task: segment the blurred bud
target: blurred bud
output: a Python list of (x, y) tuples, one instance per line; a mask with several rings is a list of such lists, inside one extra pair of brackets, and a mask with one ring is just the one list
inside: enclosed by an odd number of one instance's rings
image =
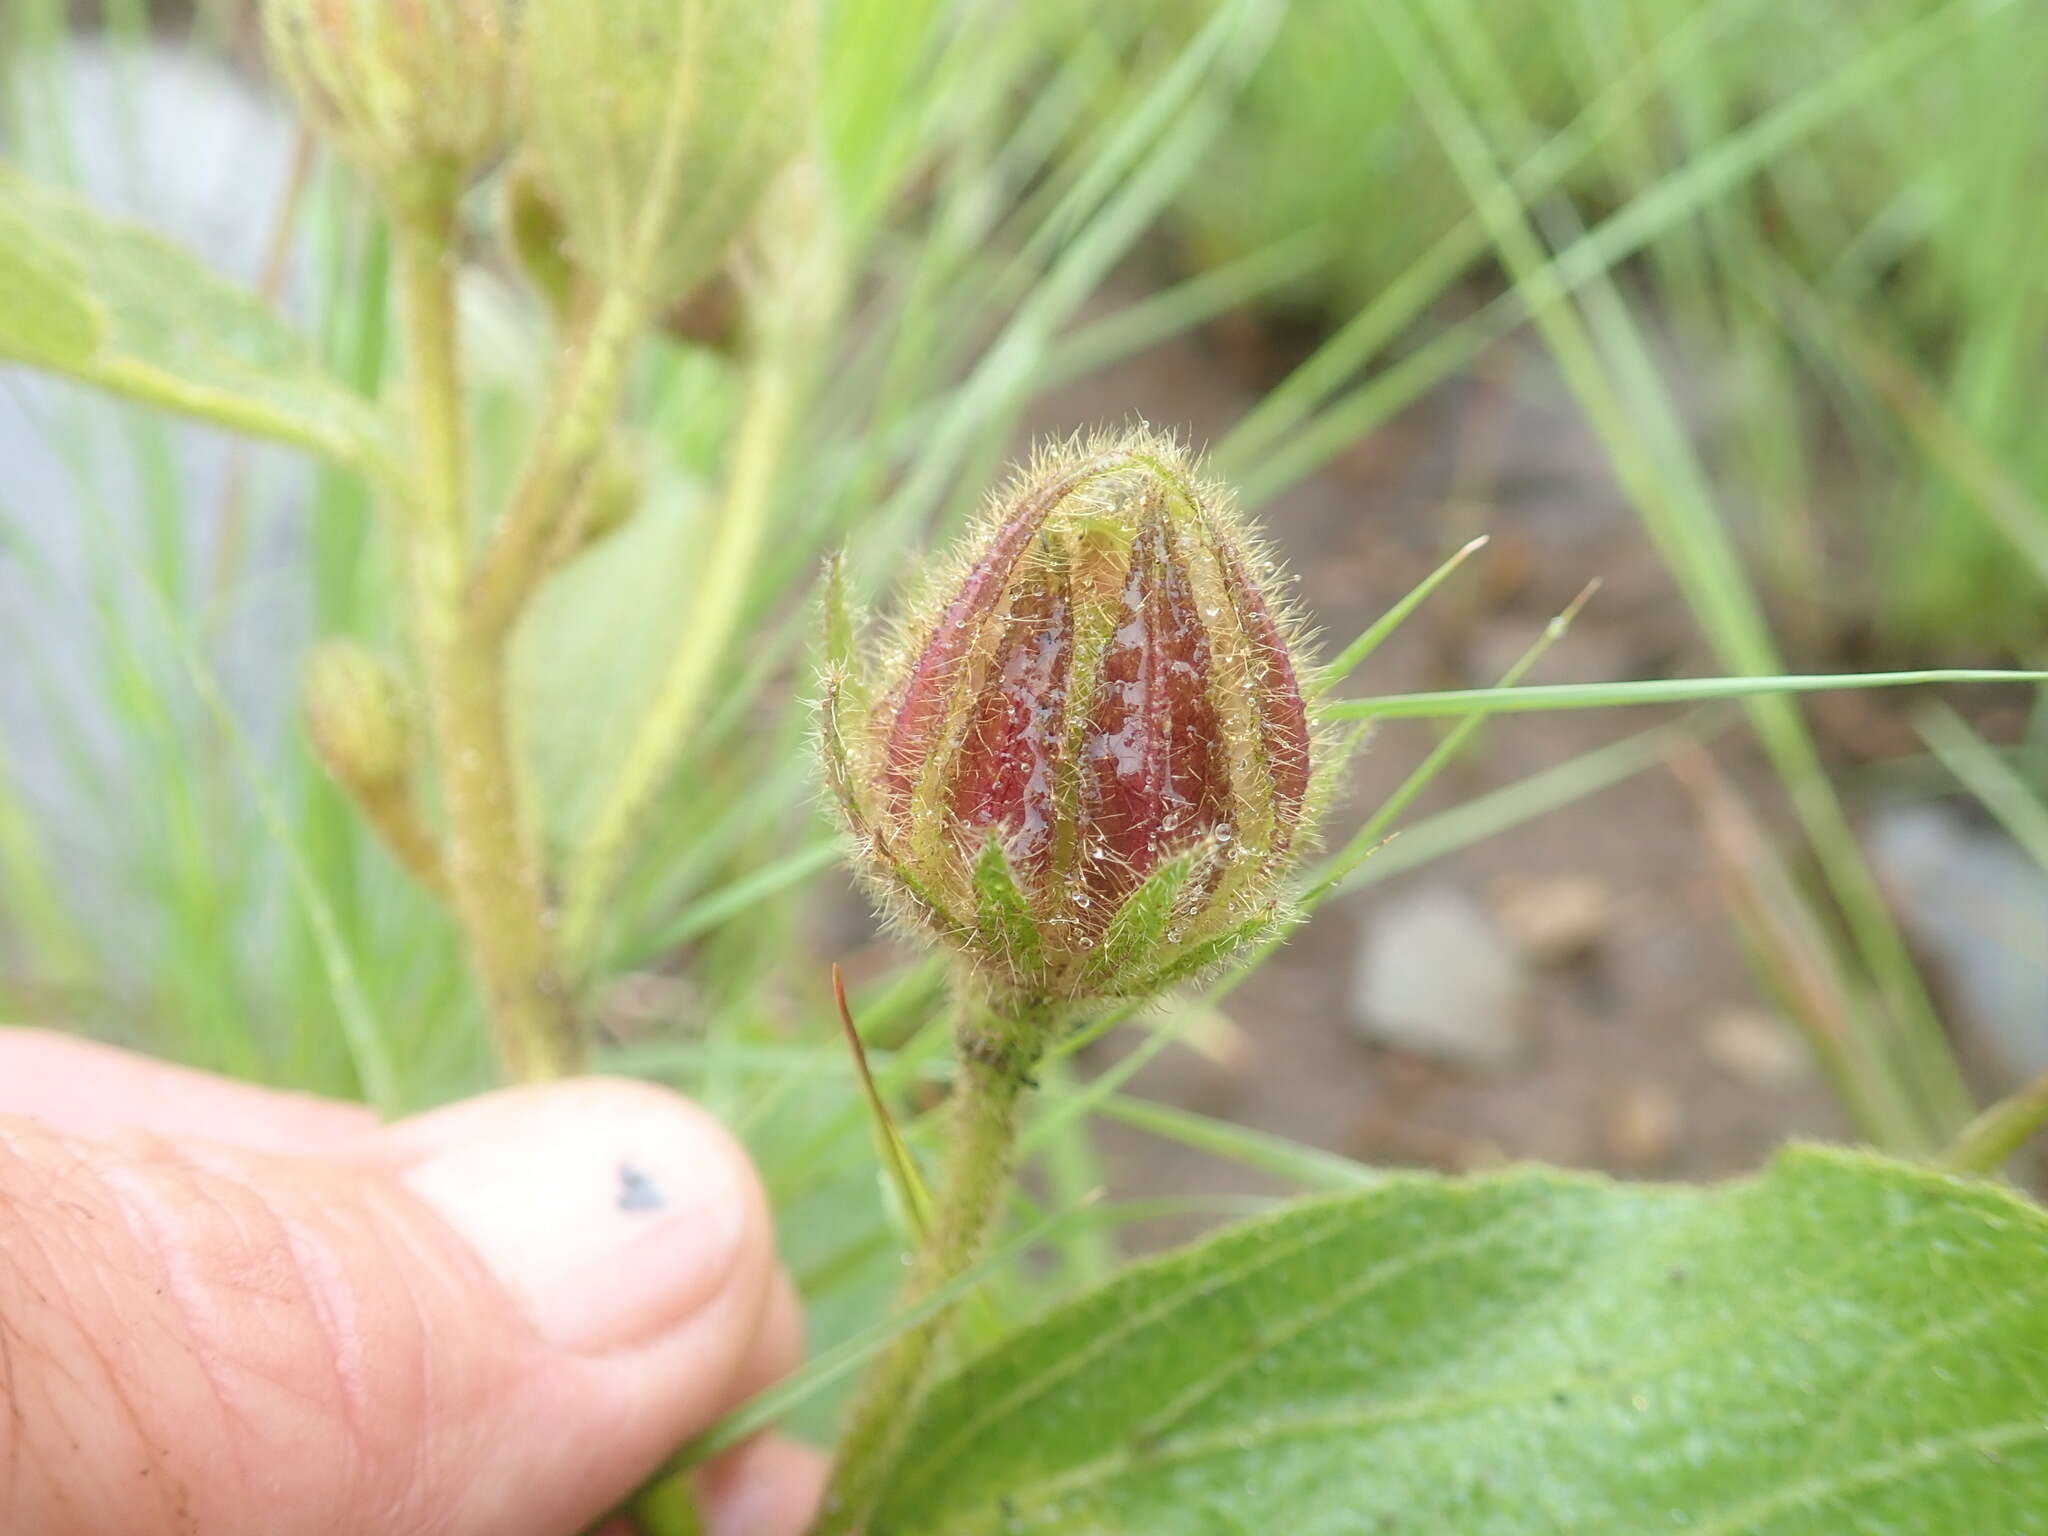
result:
[(791, 160), (765, 191), (733, 262), (748, 340), (760, 346), (814, 351), (837, 315), (844, 290), (846, 257), (843, 230), (829, 178), (819, 155), (806, 153)]
[(361, 645), (339, 640), (320, 643), (308, 658), (303, 681), (303, 704), (308, 731), (317, 755), (335, 779), (356, 794), (368, 798), (384, 796), (405, 787), (412, 767), (409, 721), (402, 692), (386, 663)]
[(815, 154), (798, 154), (768, 184), (723, 266), (700, 282), (662, 318), (664, 327), (674, 338), (731, 356), (769, 346), (813, 354), (837, 313), (844, 288), (845, 251), (839, 217), (823, 167)]
[(818, 24), (812, 0), (528, 0), (523, 49), (529, 142), (548, 197), (560, 214), (570, 260), (599, 279), (645, 281), (649, 303), (662, 303), (686, 292), (715, 269), (773, 175), (810, 137), (817, 78)]
[(1180, 446), (1144, 433), (1044, 454), (996, 505), (963, 564), (900, 629), (898, 644), (872, 689), (851, 668), (849, 625), (834, 614), (823, 732), (828, 775), (861, 846), (862, 869), (892, 909), (963, 955), (998, 1002), (1031, 1013), (1114, 998), (1143, 998), (1216, 964), (1284, 919), (1283, 880), (1309, 834), (1315, 743), (1304, 702), (1295, 629), (1274, 592), (1273, 567), (1218, 486), (1199, 481)]
[(567, 318), (577, 290), (578, 274), (567, 253), (567, 237), (558, 211), (544, 190), (530, 160), (522, 156), (503, 179), (499, 199), (499, 224), (504, 243), (515, 263), (559, 319)]
[(706, 276), (667, 309), (659, 321), (664, 331), (675, 340), (729, 356), (738, 354), (743, 332), (741, 291), (729, 271), (721, 269)]
[(272, 58), (315, 123), (340, 151), (375, 178), (388, 195), (403, 199), (415, 182), (471, 174), (502, 151), (511, 131), (511, 64), (519, 0), (264, 0), (264, 17)]

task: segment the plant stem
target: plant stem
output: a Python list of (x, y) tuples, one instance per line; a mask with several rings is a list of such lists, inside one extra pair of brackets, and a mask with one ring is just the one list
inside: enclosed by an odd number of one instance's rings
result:
[(627, 857), (631, 840), (669, 775), (700, 716), (743, 609), (770, 521), (778, 472), (783, 462), (799, 394), (793, 366), (778, 348), (768, 348), (753, 362), (740, 430), (707, 557), (694, 583), (693, 605), (656, 696), (640, 722), (568, 880), (563, 945), (573, 964), (583, 962), (601, 906)]
[[(1017, 1130), (1017, 1105), (1028, 1082), (1030, 1059), (999, 1044), (1045, 1034), (993, 1019), (994, 1028), (978, 1034), (979, 1021), (971, 1016), (962, 1031), (963, 1061), (956, 1093), (953, 1130), (934, 1224), (905, 1284), (899, 1305), (907, 1309), (925, 1300), (981, 1259), (1007, 1188)], [(901, 1334), (874, 1362), (856, 1399), (815, 1536), (862, 1536), (899, 1458), (959, 1314), (957, 1301)], [(974, 1049), (980, 1042), (998, 1046), (989, 1050)]]
[(455, 200), (452, 188), (433, 198), (423, 199), (396, 222), (394, 233), (405, 305), (408, 384), (414, 437), (413, 494), (409, 522), (416, 580), (425, 582), (423, 596), (436, 615), (452, 609), (461, 574), (467, 484), (466, 441), (462, 412), (459, 323), (456, 308)]
[(491, 539), (468, 599), (469, 621), (481, 633), (501, 639), (508, 634), (547, 568), (555, 537), (583, 479), (602, 452), (625, 389), (627, 370), (644, 311), (636, 289), (621, 281), (597, 292), (570, 342), (564, 368), (547, 403), (539, 431), (510, 502)]
[(442, 782), (450, 844), (447, 867), (456, 907), (464, 926), (504, 1064), (514, 1080), (531, 1081), (564, 1075), (576, 1067), (578, 1053), (566, 990), (562, 984), (538, 866), (519, 801), (506, 700), (505, 653), (501, 638), (482, 636), (461, 625), (432, 668), (432, 691), (442, 751)]
[(446, 901), (450, 899), (442, 850), (434, 833), (422, 817), (409, 783), (390, 789), (371, 790), (341, 778), (338, 783), (374, 833), (380, 837), (389, 853), (428, 891)]
[(517, 1080), (559, 1075), (573, 1065), (574, 1047), (566, 994), (560, 983), (538, 867), (521, 810), (506, 702), (504, 637), (469, 622), (463, 600), (468, 548), (466, 444), (456, 304), (455, 196), (452, 184), (440, 195), (409, 204), (396, 232), (405, 298), (411, 404), (415, 441), (414, 490), (408, 525), (414, 607), (447, 825), (445, 874), (507, 1070)]
[(548, 567), (547, 557), (563, 517), (570, 513), (579, 483), (603, 449), (624, 390), (633, 345), (663, 286), (658, 272), (663, 244), (687, 185), (682, 172), (700, 97), (692, 84), (704, 19), (689, 8), (654, 157), (646, 175), (623, 254), (608, 269), (592, 274), (598, 282), (574, 338), (519, 484), (479, 569), (471, 601), (473, 619), (486, 632), (502, 634), (516, 622), (527, 598)]
[(1984, 1110), (1966, 1126), (1939, 1160), (1939, 1166), (1957, 1172), (1987, 1174), (1996, 1172), (2048, 1123), (2048, 1073), (2041, 1074), (2013, 1094)]

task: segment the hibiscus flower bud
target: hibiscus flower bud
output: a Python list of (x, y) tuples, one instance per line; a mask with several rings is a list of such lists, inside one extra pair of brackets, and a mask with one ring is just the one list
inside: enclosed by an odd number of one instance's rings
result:
[(1285, 879), (1311, 832), (1321, 754), (1303, 699), (1300, 642), (1267, 558), (1219, 486), (1202, 481), (1179, 445), (1144, 433), (1046, 452), (995, 504), (962, 560), (912, 611), (872, 684), (852, 664), (849, 626), (835, 613), (823, 728), (828, 776), (859, 844), (861, 869), (892, 911), (962, 954), (998, 1006), (1036, 1015), (1151, 994), (1212, 967), (1286, 919)]
[(386, 664), (372, 652), (351, 640), (324, 641), (311, 652), (304, 672), (303, 697), (306, 723), (316, 753), (336, 779), (360, 795), (378, 796), (398, 791), (406, 784), (411, 769), (412, 747), (408, 712), (402, 689)]
[(713, 272), (777, 172), (811, 139), (818, 82), (819, 28), (812, 0), (527, 0), (523, 68), (532, 170), (561, 223), (567, 258), (597, 281), (648, 284), (647, 303), (666, 306)]
[(511, 61), (518, 14), (517, 0), (265, 0), (264, 19), (272, 58), (311, 117), (339, 148), (403, 207), (417, 188), (473, 173), (501, 153), (512, 131)]

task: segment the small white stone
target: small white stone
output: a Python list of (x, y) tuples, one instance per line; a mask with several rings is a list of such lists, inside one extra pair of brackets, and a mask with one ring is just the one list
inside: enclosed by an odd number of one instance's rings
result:
[(1683, 1108), (1675, 1092), (1659, 1082), (1644, 1081), (1631, 1084), (1608, 1108), (1603, 1126), (1608, 1154), (1617, 1169), (1628, 1172), (1655, 1172), (1668, 1164), (1677, 1146), (1683, 1125)]
[(1806, 1048), (1784, 1021), (1760, 1010), (1734, 1009), (1717, 1016), (1707, 1026), (1703, 1038), (1706, 1052), (1718, 1066), (1750, 1087), (1761, 1090), (1781, 1090), (1797, 1084), (1808, 1076), (1812, 1066)]
[(1503, 927), (1532, 962), (1541, 965), (1562, 964), (1585, 955), (1597, 946), (1612, 925), (1614, 905), (1610, 886), (1598, 877), (1586, 875), (1561, 875), (1509, 883), (1497, 892), (1493, 907)]
[(1366, 918), (1352, 991), (1352, 1014), (1361, 1033), (1372, 1041), (1465, 1066), (1495, 1070), (1510, 1064), (1523, 1050), (1525, 1028), (1523, 1015), (1526, 978), (1521, 958), (1480, 904), (1458, 888), (1440, 885), (1421, 889), (1375, 908)]
[(1888, 811), (1875, 818), (1868, 835), (1873, 864), (1891, 891), (1910, 932), (1926, 950), (1954, 997), (1956, 1015), (1989, 1047), (2000, 1087), (2014, 1086), (2048, 1070), (2048, 965), (2042, 964), (2041, 935), (2048, 932), (2048, 873), (2008, 838), (1941, 806), (1915, 805)]

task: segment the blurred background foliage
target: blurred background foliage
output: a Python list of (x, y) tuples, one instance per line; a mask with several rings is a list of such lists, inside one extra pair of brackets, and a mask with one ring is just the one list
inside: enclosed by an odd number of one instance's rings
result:
[[(856, 596), (875, 604), (974, 504), (1029, 428), (1103, 409), (1090, 381), (1177, 338), (1251, 384), (1212, 449), (1255, 507), (1278, 503), (1442, 390), (1468, 385), (1511, 345), (1539, 355), (1688, 615), (1686, 663), (1750, 673), (1972, 660), (2039, 665), (2048, 613), (2048, 438), (2036, 426), (2048, 353), (2048, 286), (2041, 283), (2048, 12), (2022, 0), (1132, 0), (830, 0), (822, 123), (857, 294), (775, 475), (770, 538), (717, 566), (721, 477), (742, 406), (738, 367), (717, 347), (668, 336), (647, 347), (632, 394), (649, 489), (637, 517), (559, 574), (520, 638), (521, 723), (549, 840), (573, 849), (635, 711), (714, 567), (740, 596), (720, 681), (577, 984), (606, 1068), (666, 1078), (705, 1098), (757, 1148), (823, 1345), (874, 1319), (896, 1271), (899, 1227), (831, 1011), (826, 964), (844, 958), (880, 1080), (919, 1135), (946, 1073), (939, 973), (876, 940), (843, 883), (807, 758), (814, 583), (826, 553), (845, 545)], [(79, 1028), (242, 1076), (418, 1108), (486, 1082), (489, 1058), (451, 925), (365, 834), (303, 746), (293, 702), (298, 661), (318, 634), (393, 643), (392, 550), (356, 477), (7, 369), (0, 380), (0, 1015)], [(1784, 699), (1668, 729), (1760, 746), (1740, 794), (1694, 775), (1708, 835), (1676, 834), (1718, 876), (1765, 999), (1822, 1060), (1859, 1130), (1908, 1150), (1938, 1143), (1969, 1111), (1954, 1013), (1923, 982), (1929, 946), (2004, 967), (2001, 996), (2040, 997), (2038, 946), (2012, 935), (2048, 855), (2048, 731), (1986, 717), (1970, 697), (1903, 723), (1904, 744), (1848, 783), (1851, 799), (1967, 803), (2016, 891), (1956, 944), (1908, 947), (1842, 800), (1844, 751)], [(335, 373), (388, 402), (396, 380), (387, 236), (359, 187), (308, 149), (268, 84), (243, 5), (11, 0), (0, 16), (0, 154), (171, 236), (279, 301)], [(1102, 1110), (1154, 1143), (1258, 1172), (1261, 1190), (1346, 1184), (1362, 1172), (1339, 1156), (1124, 1089), (1173, 1040), (1226, 1059), (1259, 1020), (1220, 1013), (1230, 984), (1140, 1021), (1134, 1050), (1054, 1064), (1032, 1133), (1044, 1262), (1011, 1276), (1009, 1302), (1100, 1276), (1126, 1223), (1239, 1208), (1163, 1179), (1084, 1207), (1105, 1176), (1090, 1118)], [(1416, 770), (1373, 814), (1329, 894), (1395, 878), (1661, 762), (1671, 738), (1626, 737), (1406, 816), (1426, 781), (1479, 744), (1475, 722), (1401, 759)], [(533, 410), (546, 327), (498, 247), (488, 186), (470, 201), (464, 289), (479, 466), (502, 469)], [(1478, 531), (1446, 494), (1411, 532), (1435, 560)], [(1358, 862), (1398, 820), (1404, 840)]]
[[(1340, 326), (1428, 267), (1438, 286), (1474, 299), (1502, 285), (1458, 177), (1383, 38), (1375, 11), (1437, 12), (1452, 54), (1476, 41), (1512, 73), (1512, 99), (1472, 89), (1475, 126), (1524, 170), (1520, 190), (1549, 232), (1628, 218), (1660, 225), (1628, 269), (1632, 287), (1726, 376), (1724, 444), (1714, 466), (1745, 511), (1743, 529), (1762, 572), (1820, 641), (1868, 638), (1890, 653), (2021, 647), (2040, 639), (2042, 445), (2028, 403), (2042, 385), (2043, 286), (2031, 277), (2042, 226), (2039, 189), (2048, 166), (2048, 101), (2029, 81), (2048, 41), (2048, 18), (2038, 7), (1909, 0), (1759, 4), (1752, 0), (1533, 0), (1513, 5), (1295, 0), (1204, 169), (1177, 201), (1170, 221), (1187, 266), (1204, 269), (1302, 239), (1319, 254), (1266, 301), (1310, 328)], [(1203, 4), (1121, 9), (1136, 55), (1173, 46), (1201, 23)], [(1667, 221), (1657, 204), (1698, 178), (1718, 184)], [(1070, 24), (1092, 33), (1102, 17), (1082, 6)], [(1421, 313), (1397, 345), (1440, 317)]]

